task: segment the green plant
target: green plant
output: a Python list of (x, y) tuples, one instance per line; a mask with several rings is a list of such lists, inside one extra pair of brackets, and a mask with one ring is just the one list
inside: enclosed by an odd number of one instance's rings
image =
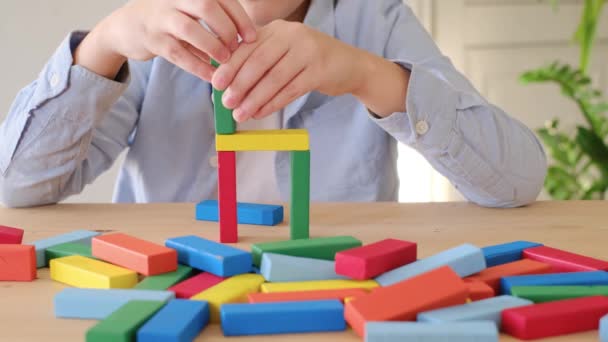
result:
[[(520, 78), (523, 83), (555, 83), (560, 87), (562, 94), (575, 102), (583, 117), (586, 125), (578, 125), (575, 132), (563, 131), (557, 118), (550, 121), (546, 127), (536, 130), (552, 159), (545, 182), (545, 188), (554, 199), (566, 200), (573, 199), (604, 199), (608, 191), (608, 116), (608, 103), (600, 90), (594, 89), (588, 71), (589, 65), (603, 6), (608, 0), (585, 0), (581, 21), (573, 38), (580, 48), (580, 59), (578, 67), (558, 61), (537, 69), (525, 72)], [(558, 0), (551, 0), (557, 7)]]

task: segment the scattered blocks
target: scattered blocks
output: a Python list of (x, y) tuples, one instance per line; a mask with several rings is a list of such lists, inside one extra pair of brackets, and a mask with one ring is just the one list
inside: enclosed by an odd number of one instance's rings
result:
[(465, 280), (480, 281), (484, 282), (491, 287), (496, 293), (500, 293), (500, 280), (502, 277), (532, 274), (543, 274), (551, 272), (551, 266), (544, 263), (526, 259), (516, 261), (491, 267), (481, 271), (477, 274), (465, 278)]
[(0, 244), (0, 281), (33, 281), (37, 277), (36, 258), (36, 254), (34, 246), (30, 245), (12, 244)]
[(86, 242), (91, 240), (95, 236), (99, 235), (99, 233), (91, 231), (83, 230), (78, 230), (71, 232), (67, 233), (41, 240), (33, 242), (36, 249), (37, 265), (38, 268), (45, 267), (48, 265), (48, 261), (46, 259), (46, 255), (45, 250), (53, 246), (70, 242)]
[(439, 323), (443, 323), (461, 321), (494, 321), (497, 327), (501, 327), (501, 312), (506, 309), (518, 307), (533, 304), (533, 302), (528, 300), (506, 295), (503, 295), (458, 306), (454, 306), (425, 312), (418, 314), (417, 318), (419, 322)]
[(373, 321), (404, 321), (415, 320), (418, 313), (443, 307), (464, 304), (468, 297), (467, 287), (459, 276), (447, 265), (387, 287), (378, 288), (367, 295), (358, 297), (345, 303), (345, 319), (359, 336), (365, 336), (365, 323)]
[[(233, 134), (236, 130), (236, 122), (232, 116), (233, 111), (227, 108), (223, 105), (222, 98), (224, 92), (213, 88), (212, 92), (214, 108), (214, 119), (216, 134)], [(210, 63), (216, 68), (220, 66), (216, 61), (212, 59)]]
[[(246, 224), (270, 226), (274, 226), (282, 222), (284, 217), (283, 206), (279, 205), (273, 205), (249, 203), (237, 202), (237, 220), (238, 224)], [(218, 200), (206, 200), (197, 204), (196, 209), (196, 219), (204, 221), (219, 221), (219, 217)]]
[(102, 321), (98, 323), (86, 332), (86, 342), (105, 342), (109, 341), (116, 342), (130, 342), (135, 340), (137, 330), (165, 304), (163, 301), (145, 301), (135, 300), (129, 302), (121, 307), (116, 311)]
[(304, 129), (278, 129), (276, 130), (267, 130), (239, 131), (232, 134), (220, 134), (216, 135), (216, 151), (305, 151), (309, 150), (309, 139), (308, 132)]
[(608, 314), (608, 297), (600, 296), (594, 296), (590, 297), (577, 298), (532, 305), (505, 310), (502, 314), (502, 327), (505, 332), (519, 339), (534, 339), (561, 335), (597, 329), (600, 318), (604, 315)]
[(260, 275), (254, 274), (242, 274), (227, 279), (220, 283), (203, 291), (195, 296), (191, 297), (192, 300), (200, 300), (207, 301), (209, 304), (211, 322), (216, 323), (220, 322), (220, 307), (225, 304), (230, 303), (243, 303), (247, 301), (247, 294), (258, 292), (261, 284), (264, 282), (264, 278)]
[(0, 244), (21, 244), (23, 236), (24, 231), (22, 229), (5, 226), (0, 226)]
[(512, 295), (530, 300), (536, 303), (538, 303), (561, 300), (575, 298), (593, 296), (599, 295), (608, 296), (608, 286), (512, 286), (511, 291)]
[(94, 258), (92, 254), (90, 246), (82, 243), (72, 242), (49, 247), (45, 252), (47, 263), (51, 260), (57, 258), (74, 255), (78, 255), (90, 258)]
[(496, 293), (495, 293), (494, 289), (485, 283), (481, 281), (477, 280), (466, 280), (465, 278), (465, 283), (468, 288), (469, 298), (472, 301), (476, 301), (488, 298), (494, 297)]
[(445, 266), (449, 266), (461, 277), (468, 276), (477, 273), (486, 268), (485, 258), (482, 252), (478, 247), (468, 244), (464, 244), (434, 255), (400, 267), (376, 277), (376, 281), (382, 286), (388, 286), (438, 268)]
[(292, 151), (290, 155), (291, 163), (291, 172), (290, 217), (290, 237), (292, 240), (299, 239), (309, 239), (310, 193), (310, 151), (306, 151)]
[(234, 151), (230, 152), (217, 152), (218, 162), (218, 190), (220, 225), (220, 242), (225, 243), (236, 243), (238, 239), (237, 208), (237, 193), (236, 186), (237, 182), (236, 175), (236, 154)]
[(608, 342), (608, 315), (605, 315), (600, 321), (599, 333), (600, 337), (600, 342)]
[(368, 322), (365, 327), (366, 332), (365, 337), (365, 342), (401, 342), (405, 341), (428, 342), (442, 342), (446, 341), (455, 342), (499, 342), (499, 335), (496, 326), (491, 322), (457, 322), (441, 324), (435, 324), (411, 322)]
[(130, 301), (137, 300), (159, 301), (164, 302), (174, 298), (174, 293), (169, 291), (137, 290), (111, 289), (90, 289), (66, 288), (55, 295), (54, 302), (55, 316), (61, 318), (92, 319), (99, 320), (104, 319), (112, 313)]
[(412, 242), (394, 239), (386, 239), (372, 244), (339, 252), (336, 255), (336, 259), (335, 269), (336, 273), (360, 280), (370, 279), (393, 269), (410, 263), (416, 261), (417, 253), (417, 244)]
[(326, 237), (309, 239), (291, 240), (254, 244), (252, 247), (253, 261), (254, 265), (259, 266), (261, 262), (262, 253), (272, 253), (311, 258), (329, 260), (334, 260), (335, 256), (337, 252), (355, 247), (361, 246), (361, 241), (353, 237), (347, 236), (335, 236), (333, 237)]
[(193, 341), (208, 323), (209, 319), (209, 310), (207, 302), (178, 299), (170, 301), (161, 309), (137, 331), (137, 342), (180, 342)]
[(153, 276), (149, 276), (145, 278), (137, 284), (134, 288), (142, 290), (166, 290), (170, 287), (179, 282), (189, 277), (194, 271), (191, 267), (182, 265), (178, 265), (177, 270), (172, 272), (167, 273)]
[(269, 334), (280, 334), (314, 332), (343, 331), (346, 327), (344, 316), (344, 309), (342, 303), (337, 300), (324, 300), (320, 301), (294, 302), (243, 304), (227, 304), (221, 307), (221, 317), (222, 329), (225, 336), (235, 336)]
[(77, 255), (54, 259), (50, 261), (50, 275), (51, 279), (76, 287), (85, 288), (131, 288), (136, 285), (138, 280), (137, 273), (133, 271), (101, 261), (84, 257)]
[(542, 244), (526, 241), (516, 241), (492, 246), (484, 247), (482, 249), (486, 262), (487, 267), (491, 267), (519, 260), (523, 258), (523, 251), (528, 248), (542, 246)]
[(515, 286), (524, 286), (543, 285), (547, 286), (552, 285), (584, 285), (588, 286), (595, 285), (608, 285), (608, 272), (600, 271), (595, 271), (591, 272), (578, 272), (558, 273), (538, 275), (528, 275), (507, 277), (501, 278), (501, 289), (503, 294), (511, 294), (511, 288)]
[(534, 248), (526, 249), (523, 253), (524, 257), (528, 259), (535, 260), (549, 264), (553, 267), (553, 272), (571, 272), (594, 271), (599, 270), (608, 271), (608, 261), (601, 260), (565, 251), (545, 246), (540, 246)]
[(289, 282), (263, 283), (260, 288), (263, 293), (283, 292), (302, 291), (326, 290), (347, 289), (351, 289), (355, 288), (360, 289), (370, 290), (378, 287), (378, 283), (373, 280), (366, 280), (362, 281), (356, 280), (322, 280), (318, 281)]
[(268, 282), (284, 282), (301, 281), (320, 280), (343, 279), (347, 279), (346, 277), (339, 275), (334, 271), (335, 267), (333, 261), (324, 260), (291, 256), (271, 253), (263, 253), (260, 272)]
[(253, 293), (248, 295), (249, 303), (279, 302), (296, 301), (327, 300), (332, 299), (336, 299), (343, 302), (347, 298), (355, 297), (367, 294), (367, 290), (356, 288), (352, 288), (350, 289), (320, 290), (299, 291), (287, 292), (259, 293)]
[(215, 274), (216, 276), (226, 277), (238, 274), (248, 273), (251, 269), (252, 261), (252, 257), (250, 253), (236, 248), (191, 235), (169, 239), (165, 243), (167, 247), (177, 250), (179, 262), (200, 270)]
[(177, 268), (177, 252), (173, 249), (131, 236), (120, 233), (113, 233), (94, 237), (92, 240), (92, 252), (95, 257), (120, 266), (130, 269), (147, 276), (155, 275), (175, 271)]
[(201, 273), (168, 288), (168, 290), (174, 292), (177, 298), (182, 298), (187, 299), (225, 280), (226, 278), (217, 276), (213, 274), (206, 272)]

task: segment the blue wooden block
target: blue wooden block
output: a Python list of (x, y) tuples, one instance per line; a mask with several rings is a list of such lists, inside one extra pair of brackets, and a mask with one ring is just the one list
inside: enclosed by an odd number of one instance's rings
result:
[(350, 278), (335, 273), (335, 262), (326, 260), (299, 257), (270, 253), (263, 253), (260, 272), (267, 282), (282, 282), (299, 281), (320, 280), (343, 279), (348, 279)]
[(600, 342), (608, 342), (608, 315), (605, 315), (600, 321), (599, 333), (600, 337)]
[(483, 321), (477, 322), (457, 322), (437, 324), (413, 322), (368, 322), (365, 326), (365, 342), (401, 342), (405, 341), (428, 342), (499, 342), (499, 337), (498, 330), (496, 326), (493, 322)]
[(499, 328), (501, 325), (501, 312), (506, 309), (522, 306), (534, 304), (532, 301), (507, 295), (505, 295), (472, 302), (467, 304), (455, 306), (419, 313), (417, 317), (419, 322), (438, 323), (444, 323), (460, 321), (493, 321)]
[(207, 301), (197, 301), (181, 299), (175, 299), (170, 301), (149, 320), (137, 331), (137, 342), (180, 342), (193, 341), (199, 334), (209, 321), (209, 307)]
[(514, 286), (528, 286), (543, 285), (547, 286), (558, 285), (583, 285), (587, 286), (598, 285), (608, 285), (608, 272), (602, 271), (590, 271), (588, 272), (580, 272), (558, 273), (535, 275), (509, 276), (501, 278), (501, 289), (503, 294), (511, 294), (511, 288)]
[(434, 255), (400, 267), (385, 273), (374, 279), (382, 286), (388, 286), (438, 268), (446, 265), (451, 267), (459, 276), (464, 277), (477, 273), (486, 268), (485, 259), (481, 249), (470, 244), (464, 244)]
[(241, 304), (223, 304), (220, 309), (222, 330), (225, 336), (235, 336), (269, 334), (281, 334), (311, 332), (342, 331), (346, 328), (343, 304), (338, 300), (322, 300), (316, 301), (281, 302), (271, 303)]
[(522, 259), (522, 253), (524, 249), (540, 246), (542, 246), (542, 244), (526, 241), (516, 241), (492, 246), (483, 247), (482, 251), (485, 257), (487, 267), (490, 267), (507, 263), (516, 261)]
[(168, 291), (113, 289), (96, 289), (66, 288), (55, 295), (54, 302), (55, 316), (62, 318), (97, 319), (99, 320), (104, 319), (123, 305), (132, 300), (167, 301), (175, 297), (174, 292)]
[[(237, 222), (241, 224), (273, 226), (283, 222), (283, 206), (279, 205), (273, 205), (249, 203), (237, 202)], [(196, 220), (211, 221), (217, 222), (219, 218), (218, 204), (218, 200), (206, 200), (197, 204), (196, 209)]]
[(222, 277), (226, 277), (250, 272), (252, 267), (252, 257), (251, 253), (230, 246), (207, 240), (197, 236), (183, 236), (166, 240), (165, 245), (170, 248), (177, 250), (179, 262), (194, 268), (214, 274)]
[(100, 233), (92, 231), (82, 230), (78, 230), (67, 233), (36, 241), (32, 243), (35, 247), (36, 252), (37, 268), (46, 267), (48, 264), (46, 257), (46, 249), (60, 244), (71, 242), (83, 242), (90, 241), (91, 238), (95, 236), (100, 235)]

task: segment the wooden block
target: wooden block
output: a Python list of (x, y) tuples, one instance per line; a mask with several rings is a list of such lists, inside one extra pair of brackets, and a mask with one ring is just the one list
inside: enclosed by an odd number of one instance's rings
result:
[(298, 257), (271, 253), (263, 253), (260, 272), (264, 277), (267, 282), (284, 282), (301, 281), (320, 280), (343, 279), (347, 279), (346, 277), (336, 274), (335, 270), (334, 262), (326, 260)]
[(176, 299), (170, 301), (162, 308), (137, 331), (137, 342), (159, 342), (161, 341), (168, 342), (193, 341), (209, 322), (209, 312), (208, 303), (201, 301), (195, 301), (180, 299)]
[(300, 301), (323, 300), (336, 299), (344, 302), (345, 298), (351, 298), (367, 294), (367, 291), (363, 289), (352, 288), (350, 289), (320, 290), (285, 292), (261, 293), (253, 293), (248, 295), (249, 303), (280, 302), (293, 301)]
[(225, 243), (236, 243), (238, 239), (237, 210), (236, 169), (236, 152), (217, 152), (218, 162), (218, 190), (220, 225), (220, 242)]
[(217, 275), (217, 276), (226, 277), (238, 274), (248, 273), (251, 269), (252, 261), (251, 253), (226, 245), (192, 235), (168, 239), (165, 243), (167, 247), (177, 250), (179, 262), (188, 266)]
[(23, 236), (24, 231), (22, 229), (0, 225), (0, 244), (21, 244)]
[(507, 243), (481, 248), (485, 258), (487, 267), (495, 266), (520, 260), (523, 258), (523, 250), (534, 247), (542, 246), (542, 244), (526, 241), (515, 241)]
[(32, 281), (37, 278), (36, 258), (35, 247), (31, 245), (9, 244), (0, 244), (0, 281)]
[(361, 241), (353, 237), (347, 236), (336, 236), (332, 237), (326, 237), (306, 239), (281, 241), (262, 243), (252, 245), (253, 264), (259, 266), (261, 262), (262, 253), (271, 253), (328, 260), (334, 260), (335, 256), (337, 252), (355, 247), (361, 246)]
[(365, 327), (365, 341), (370, 342), (401, 342), (405, 341), (428, 342), (470, 342), (474, 341), (479, 342), (499, 342), (499, 334), (495, 325), (491, 322), (457, 322), (441, 324), (436, 324), (412, 322), (368, 322)]
[[(237, 220), (238, 224), (245, 224), (269, 226), (274, 226), (282, 222), (283, 222), (284, 213), (283, 206), (279, 205), (259, 204), (251, 203), (237, 202)], [(196, 219), (203, 221), (211, 221), (215, 222), (219, 221), (219, 215), (218, 200), (206, 200), (197, 204), (196, 209)]]
[[(233, 111), (227, 108), (223, 105), (222, 98), (224, 91), (218, 90), (213, 87), (212, 91), (214, 110), (214, 119), (216, 134), (222, 135), (225, 134), (231, 134), (235, 133), (236, 129), (236, 122), (233, 117)], [(219, 67), (219, 64), (215, 60), (211, 60), (212, 65), (215, 67)]]
[(91, 246), (81, 243), (72, 242), (68, 243), (61, 244), (47, 248), (45, 252), (45, 255), (47, 262), (53, 259), (68, 256), (74, 255), (78, 255), (90, 258), (94, 258), (91, 250)]
[(536, 247), (527, 249), (523, 252), (525, 258), (542, 262), (549, 264), (553, 267), (553, 272), (572, 272), (595, 271), (608, 271), (608, 261), (601, 260), (565, 251), (545, 246)]
[(175, 271), (177, 268), (177, 252), (173, 249), (125, 234), (121, 233), (113, 233), (94, 237), (92, 240), (92, 252), (95, 257), (108, 262), (130, 269), (147, 276), (156, 275)]
[(166, 290), (170, 287), (179, 282), (187, 278), (195, 272), (190, 266), (179, 265), (176, 271), (154, 276), (150, 276), (146, 277), (141, 281), (134, 287), (135, 289), (146, 290)]
[(449, 266), (461, 277), (465, 277), (477, 273), (486, 268), (484, 255), (479, 248), (470, 244), (465, 244), (449, 249), (434, 255), (400, 267), (376, 277), (376, 281), (382, 286), (388, 286), (438, 268), (445, 266)]
[(291, 175), (290, 179), (291, 183), (290, 204), (290, 237), (292, 240), (299, 239), (309, 239), (310, 193), (310, 151), (292, 151), (290, 155), (291, 161)]
[(533, 302), (528, 300), (506, 295), (503, 295), (466, 304), (433, 310), (420, 313), (417, 317), (419, 322), (438, 323), (444, 323), (460, 321), (493, 321), (497, 327), (501, 327), (501, 311), (508, 309), (533, 304)]
[(525, 259), (490, 267), (474, 275), (465, 278), (465, 281), (469, 280), (474, 281), (481, 281), (492, 287), (495, 293), (500, 293), (500, 278), (508, 276), (514, 276), (532, 274), (543, 274), (551, 272), (551, 266), (544, 263), (526, 259)]
[(543, 285), (547, 286), (566, 285), (584, 285), (588, 286), (595, 285), (608, 285), (608, 272), (600, 271), (595, 271), (591, 272), (575, 272), (559, 273), (536, 275), (529, 275), (505, 277), (501, 278), (501, 290), (503, 294), (511, 294), (511, 288), (515, 286), (526, 286)]
[(248, 294), (258, 292), (261, 284), (264, 282), (264, 278), (260, 275), (252, 274), (242, 274), (227, 279), (222, 282), (199, 293), (190, 298), (193, 300), (201, 300), (209, 302), (211, 322), (216, 323), (220, 323), (220, 307), (225, 304), (230, 303), (246, 303)]
[(605, 315), (600, 321), (599, 333), (600, 337), (600, 342), (608, 342), (608, 315)]
[(168, 288), (168, 290), (174, 292), (177, 298), (181, 298), (188, 299), (197, 294), (225, 280), (226, 278), (217, 276), (213, 274), (207, 272), (203, 272)]
[(95, 325), (86, 332), (86, 342), (130, 342), (135, 341), (137, 330), (151, 317), (162, 308), (165, 303), (161, 301), (145, 301), (135, 300), (129, 302), (121, 307), (105, 319)]
[(110, 289), (91, 289), (65, 288), (55, 295), (54, 300), (54, 309), (56, 318), (88, 319), (99, 320), (104, 319), (122, 306), (130, 301), (139, 300), (160, 301), (165, 302), (174, 298), (174, 293), (169, 291)]
[(264, 293), (283, 292), (302, 291), (325, 290), (348, 289), (353, 289), (353, 288), (370, 290), (379, 286), (374, 280), (321, 280), (319, 281), (287, 282), (265, 283), (261, 285), (260, 290)]
[(360, 280), (370, 279), (393, 269), (410, 263), (416, 261), (417, 253), (417, 244), (412, 242), (394, 239), (385, 239), (375, 243), (352, 249), (342, 251), (336, 254), (336, 273)]
[(278, 129), (274, 130), (264, 130), (240, 131), (227, 135), (216, 135), (216, 151), (305, 151), (309, 150), (309, 139), (308, 132), (304, 129)]
[(323, 300), (321, 301), (242, 304), (227, 304), (221, 307), (221, 319), (222, 329), (225, 336), (236, 336), (270, 334), (282, 334), (316, 332), (342, 331), (346, 329), (343, 305), (339, 300)]
[(447, 265), (386, 287), (378, 288), (367, 295), (358, 297), (345, 304), (345, 319), (359, 336), (365, 336), (365, 323), (373, 321), (410, 321), (415, 320), (418, 313), (443, 307), (464, 304), (467, 299), (467, 287), (459, 276)]
[(53, 280), (76, 287), (83, 288), (131, 288), (136, 285), (138, 280), (137, 273), (133, 271), (101, 261), (84, 257), (77, 255), (72, 256), (57, 258), (50, 261), (50, 276)]
[(512, 295), (530, 300), (536, 303), (548, 302), (553, 301), (575, 298), (593, 296), (599, 295), (608, 296), (608, 286), (512, 286), (511, 291)]
[(46, 249), (50, 248), (50, 247), (70, 242), (86, 242), (90, 241), (93, 237), (99, 235), (100, 233), (91, 231), (83, 230), (78, 230), (67, 233), (40, 240), (33, 242), (36, 249), (37, 265), (38, 268), (45, 267), (48, 265), (48, 261), (46, 259)]
[(608, 314), (608, 297), (600, 296), (594, 296), (590, 297), (577, 298), (532, 305), (509, 309), (502, 312), (502, 327), (503, 331), (517, 338), (527, 340), (568, 334), (597, 329), (600, 318), (604, 315)]
[(494, 289), (485, 283), (481, 281), (473, 280), (466, 280), (465, 278), (465, 283), (468, 287), (469, 299), (472, 301), (477, 301), (483, 299), (494, 297), (495, 293)]

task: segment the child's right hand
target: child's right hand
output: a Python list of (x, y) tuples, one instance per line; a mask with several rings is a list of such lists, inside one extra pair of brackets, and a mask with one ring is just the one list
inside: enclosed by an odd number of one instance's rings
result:
[[(209, 62), (209, 56), (221, 63), (226, 62), (238, 45), (238, 33), (246, 43), (256, 40), (256, 29), (248, 16), (237, 0), (132, 0), (100, 22), (81, 43), (75, 54), (75, 64), (79, 64), (105, 77), (114, 78), (122, 65), (127, 59), (148, 60), (156, 56), (160, 56), (189, 72), (207, 81), (211, 80), (214, 69)], [(217, 36), (209, 32), (198, 21), (203, 20)]]

